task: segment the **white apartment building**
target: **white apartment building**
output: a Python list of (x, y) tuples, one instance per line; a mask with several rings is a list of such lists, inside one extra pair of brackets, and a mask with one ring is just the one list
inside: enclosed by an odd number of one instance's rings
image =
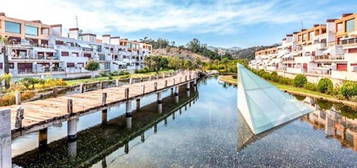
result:
[[(258, 51), (256, 53), (256, 59), (250, 62), (250, 66), (254, 68), (264, 69), (270, 71), (275, 71), (293, 74), (305, 74), (309, 76), (328, 77), (339, 80), (352, 80), (357, 81), (357, 14), (345, 14), (339, 19), (328, 19), (326, 24), (317, 24), (309, 29), (304, 29), (299, 32), (295, 32), (292, 34), (288, 34), (282, 41), (281, 45), (275, 48)], [(268, 53), (272, 50), (278, 50), (273, 55)]]
[(70, 28), (67, 37), (62, 36), (62, 24), (52, 25), (42, 24), (41, 21), (29, 21), (7, 17), (4, 13), (0, 13), (0, 36), (8, 38), (8, 44), (0, 46), (2, 49), (6, 45), (6, 50), (2, 53), (0, 49), (0, 72), (4, 74), (4, 54), (8, 55), (10, 73), (12, 74), (14, 79), (19, 79), (25, 77), (38, 77), (73, 78), (90, 75), (90, 73), (84, 68), (88, 61), (92, 60), (100, 63), (100, 70), (97, 72), (111, 72), (121, 70), (127, 70), (132, 71), (136, 69), (143, 68), (144, 58), (150, 54), (152, 49), (151, 45), (116, 37), (111, 37), (111, 35), (103, 35), (101, 40), (94, 34), (88, 33), (84, 33), (78, 28)]

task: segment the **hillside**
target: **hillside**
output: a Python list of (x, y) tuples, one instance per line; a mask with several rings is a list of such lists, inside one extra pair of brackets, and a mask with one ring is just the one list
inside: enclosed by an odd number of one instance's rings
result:
[(232, 53), (231, 53), (233, 57), (233, 58), (240, 59), (246, 59), (251, 60), (255, 58), (255, 53), (256, 51), (268, 48), (275, 47), (278, 45), (276, 44), (269, 46), (257, 46), (243, 49), (236, 51)]
[(152, 55), (158, 55), (173, 56), (177, 56), (181, 58), (181, 59), (185, 59), (196, 60), (194, 59), (199, 58), (204, 62), (208, 62), (210, 59), (202, 55), (194, 53), (186, 49), (182, 48), (170, 47), (168, 47), (164, 49), (154, 49), (152, 53)]

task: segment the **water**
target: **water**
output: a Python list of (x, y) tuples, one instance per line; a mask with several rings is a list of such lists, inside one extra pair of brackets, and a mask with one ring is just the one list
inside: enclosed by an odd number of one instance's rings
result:
[[(174, 103), (174, 99), (168, 90), (163, 96), (169, 96), (163, 100), (163, 113), (158, 113), (154, 95), (145, 98), (142, 104), (143, 110), (134, 114), (132, 131), (125, 128), (124, 105), (111, 107), (108, 113), (109, 124), (105, 125), (100, 124), (100, 113), (93, 113), (80, 119), (80, 131), (77, 142), (68, 143), (64, 137), (66, 133), (66, 122), (49, 129), (49, 144), (47, 149), (27, 149), (26, 146), (36, 146), (37, 132), (14, 140), (13, 147), (18, 152), (14, 158), (14, 163), (24, 167), (89, 167), (98, 168), (107, 167), (111, 168), (122, 167), (240, 167), (357, 167), (357, 112), (351, 108), (338, 104), (301, 97), (296, 97), (316, 109), (314, 112), (258, 137), (252, 136), (237, 112), (236, 101), (236, 88), (219, 82), (213, 77), (199, 83), (198, 92), (191, 91), (189, 96), (181, 89), (179, 105)], [(24, 145), (25, 138), (30, 145)], [(74, 153), (76, 153), (76, 157), (71, 157)]]

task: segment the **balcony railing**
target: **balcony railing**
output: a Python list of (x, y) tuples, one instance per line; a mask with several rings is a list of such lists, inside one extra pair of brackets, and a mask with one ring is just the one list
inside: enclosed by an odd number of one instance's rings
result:
[(357, 44), (357, 38), (348, 38), (350, 39), (345, 39), (341, 40), (341, 44), (344, 45)]
[(332, 55), (323, 55), (321, 56), (316, 56), (315, 55), (314, 60), (344, 60), (344, 56), (342, 55), (330, 56)]

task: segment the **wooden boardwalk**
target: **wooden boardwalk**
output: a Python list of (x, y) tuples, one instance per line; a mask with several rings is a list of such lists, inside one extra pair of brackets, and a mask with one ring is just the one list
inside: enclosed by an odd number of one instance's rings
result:
[[(22, 128), (20, 129), (15, 127), (17, 111), (19, 105), (14, 105), (1, 108), (4, 109), (11, 109), (11, 129), (13, 133), (22, 130), (28, 130), (36, 126), (39, 126), (48, 123), (67, 119), (73, 115), (78, 115), (89, 112), (89, 111), (104, 108), (109, 105), (121, 102), (126, 101), (125, 92), (126, 88), (129, 88), (129, 99), (134, 99), (144, 95), (160, 91), (179, 85), (185, 84), (194, 80), (198, 77), (196, 73), (186, 71), (177, 74), (171, 77), (169, 77), (153, 80), (137, 83), (124, 85), (117, 87), (102, 89), (69, 95), (70, 96), (62, 96), (29, 102), (23, 103), (20, 106), (24, 109), (24, 118), (22, 121)], [(67, 99), (73, 99), (73, 112), (71, 116), (67, 110)], [(102, 105), (102, 97), (103, 93), (107, 93), (106, 103)], [(155, 90), (155, 83), (157, 83), (157, 90)], [(143, 90), (143, 86), (145, 86), (144, 93)]]

